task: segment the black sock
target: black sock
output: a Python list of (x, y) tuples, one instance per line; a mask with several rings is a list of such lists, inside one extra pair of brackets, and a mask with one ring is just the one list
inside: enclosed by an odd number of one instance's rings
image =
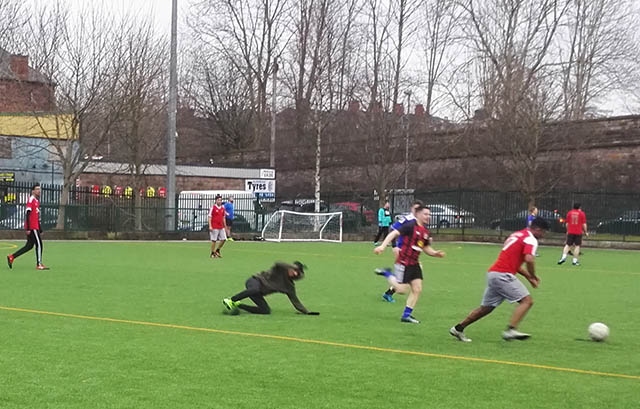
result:
[(391, 287), (384, 293), (391, 296), (394, 294), (395, 294), (396, 290), (392, 287)]
[(509, 325), (507, 326), (507, 330), (517, 329), (516, 328), (516, 327)]
[(464, 327), (460, 324), (455, 325), (455, 330), (459, 332), (463, 332), (464, 331)]

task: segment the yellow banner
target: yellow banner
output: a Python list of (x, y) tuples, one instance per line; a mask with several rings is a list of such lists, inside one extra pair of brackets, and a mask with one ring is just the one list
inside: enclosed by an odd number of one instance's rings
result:
[(65, 140), (78, 138), (78, 129), (77, 124), (74, 124), (73, 115), (68, 114), (52, 115), (54, 114), (32, 115), (17, 115), (5, 114), (0, 116), (0, 135), (10, 136), (29, 137), (53, 139), (61, 139)]

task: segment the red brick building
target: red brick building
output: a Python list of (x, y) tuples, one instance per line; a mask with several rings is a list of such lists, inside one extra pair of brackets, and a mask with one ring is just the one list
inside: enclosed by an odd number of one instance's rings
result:
[(0, 48), (0, 112), (7, 113), (11, 113), (48, 112), (53, 110), (55, 106), (55, 85), (41, 73), (29, 66), (29, 60), (28, 56), (22, 55), (14, 55)]

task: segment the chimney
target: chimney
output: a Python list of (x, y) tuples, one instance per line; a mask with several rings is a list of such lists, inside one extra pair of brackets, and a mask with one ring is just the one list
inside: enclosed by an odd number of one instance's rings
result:
[(360, 111), (360, 105), (359, 101), (354, 100), (349, 102), (349, 106), (348, 110), (349, 112), (356, 113)]
[(419, 117), (423, 117), (425, 114), (425, 110), (423, 105), (421, 104), (417, 104), (415, 107), (415, 116)]
[(29, 70), (28, 65), (28, 56), (24, 55), (10, 55), (10, 69), (15, 75), (19, 80), (28, 80), (28, 74)]
[(394, 109), (393, 111), (395, 115), (402, 116), (404, 113), (404, 108), (403, 104), (397, 103), (394, 105)]

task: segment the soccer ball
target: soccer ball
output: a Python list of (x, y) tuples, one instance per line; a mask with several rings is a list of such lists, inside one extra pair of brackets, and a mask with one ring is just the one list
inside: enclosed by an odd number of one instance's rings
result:
[(588, 328), (588, 332), (590, 339), (597, 342), (601, 342), (607, 339), (609, 335), (609, 327), (603, 323), (597, 322), (591, 324)]

